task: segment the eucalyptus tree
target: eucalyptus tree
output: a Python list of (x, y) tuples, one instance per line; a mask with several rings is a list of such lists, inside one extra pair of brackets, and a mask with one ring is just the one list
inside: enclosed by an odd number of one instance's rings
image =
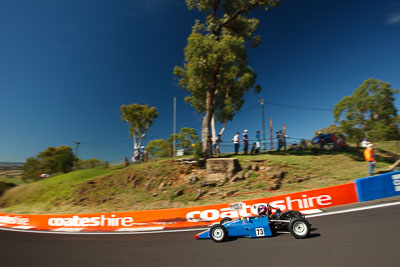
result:
[[(193, 147), (199, 143), (199, 137), (195, 130), (196, 129), (185, 127), (181, 128), (179, 133), (175, 135), (176, 145), (177, 149), (183, 149), (185, 150), (185, 154), (193, 154), (194, 150)], [(167, 141), (172, 144), (172, 143), (174, 139), (174, 134), (172, 134), (168, 139)]]
[(41, 178), (40, 177), (39, 174), (43, 173), (48, 174), (61, 173), (59, 172), (66, 173), (72, 170), (75, 159), (71, 146), (62, 146), (58, 147), (50, 146), (45, 150), (41, 152), (35, 157), (31, 157), (27, 159), (23, 166), (23, 173), (22, 177), (24, 181), (35, 181)]
[(166, 157), (170, 156), (171, 148), (171, 143), (163, 139), (159, 139), (157, 140), (152, 140), (148, 142), (146, 149), (151, 156), (162, 157)]
[(151, 107), (151, 108), (147, 105), (140, 105), (135, 103), (128, 105), (123, 105), (120, 107), (121, 119), (129, 124), (129, 132), (132, 139), (133, 137), (134, 146), (134, 150), (139, 148), (142, 142), (146, 135), (147, 130), (152, 124), (154, 120), (158, 117), (158, 113), (156, 107)]
[(393, 140), (399, 138), (398, 121), (397, 111), (394, 105), (395, 100), (394, 95), (398, 93), (398, 90), (391, 88), (391, 84), (372, 78), (363, 82), (359, 88), (355, 89), (352, 95), (344, 97), (335, 105), (334, 112), (335, 123), (339, 123), (340, 128), (351, 140), (356, 141), (366, 137), (372, 140)]
[(207, 141), (210, 131), (210, 125), (214, 115), (219, 122), (226, 124), (241, 108), (244, 102), (243, 96), (252, 88), (256, 92), (261, 92), (261, 87), (255, 84), (256, 80), (256, 73), (248, 64), (247, 47), (257, 47), (260, 42), (260, 36), (254, 35), (259, 23), (258, 19), (250, 16), (250, 12), (254, 10), (264, 11), (279, 5), (279, 0), (186, 0), (187, 5), (190, 10), (196, 9), (205, 14), (204, 22), (197, 19), (188, 38), (188, 42), (184, 52), (185, 61), (183, 66), (176, 66), (173, 73), (180, 77), (179, 85), (191, 94), (184, 99), (198, 111), (204, 115), (201, 134), (203, 154), (207, 157), (211, 157), (211, 143)]

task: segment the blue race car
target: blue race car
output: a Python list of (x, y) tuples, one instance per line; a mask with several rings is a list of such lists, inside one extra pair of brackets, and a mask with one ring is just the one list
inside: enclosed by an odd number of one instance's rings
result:
[(212, 225), (209, 230), (203, 231), (195, 236), (196, 239), (211, 239), (215, 242), (223, 242), (229, 238), (244, 237), (253, 238), (273, 236), (280, 233), (290, 233), (297, 239), (309, 237), (311, 225), (300, 212), (293, 210), (289, 210), (282, 213), (278, 210), (275, 214), (271, 215), (267, 212), (259, 212), (259, 216), (245, 217), (232, 220), (229, 218), (223, 218), (220, 223)]

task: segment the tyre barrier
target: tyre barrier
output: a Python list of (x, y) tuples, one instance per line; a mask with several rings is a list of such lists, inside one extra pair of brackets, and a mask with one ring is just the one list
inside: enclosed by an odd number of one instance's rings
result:
[(35, 215), (0, 213), (0, 228), (25, 229), (47, 231), (70, 232), (108, 232), (112, 231), (123, 232), (142, 232), (203, 227), (219, 221), (225, 217), (236, 218), (240, 216), (249, 216), (256, 215), (258, 205), (267, 203), (282, 210), (298, 210), (305, 214), (320, 212), (322, 208), (354, 203), (360, 201), (365, 201), (397, 195), (400, 195), (400, 171), (376, 176), (359, 179), (351, 183), (283, 195), (243, 201), (243, 209), (239, 211), (231, 209), (228, 203), (203, 206), (171, 209), (107, 213)]

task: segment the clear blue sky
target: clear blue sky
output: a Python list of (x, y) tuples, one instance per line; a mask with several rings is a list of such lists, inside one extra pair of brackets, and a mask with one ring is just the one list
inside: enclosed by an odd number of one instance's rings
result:
[[(68, 145), (74, 147), (74, 141), (82, 141), (78, 155), (84, 159), (95, 157), (104, 160), (117, 161), (132, 154), (132, 143), (129, 139), (128, 125), (120, 120), (119, 108), (123, 104), (139, 103), (157, 107), (160, 114), (149, 131), (147, 140), (166, 138), (172, 133), (173, 109), (173, 96), (177, 97), (177, 128), (191, 127), (200, 132), (201, 115), (182, 100), (187, 93), (178, 87), (172, 72), (174, 66), (183, 64), (183, 50), (195, 19), (202, 19), (202, 14), (187, 9), (184, 0), (58, 0), (0, 0), (0, 161), (24, 161), (51, 146)], [(236, 131), (249, 130), (250, 138), (254, 138), (255, 130), (261, 130), (261, 112), (256, 100), (263, 98), (269, 103), (325, 109), (332, 109), (339, 100), (361, 85), (363, 81), (372, 77), (388, 82), (395, 88), (400, 88), (400, 1), (388, 0), (301, 0), (293, 1), (283, 0), (280, 6), (266, 13), (256, 13), (261, 20), (258, 31), (262, 38), (262, 45), (249, 51), (249, 63), (258, 74), (258, 82), (264, 89), (259, 95), (249, 93), (242, 111), (230, 122), (222, 139), (230, 141)], [(265, 108), (265, 119), (273, 118), (274, 132), (286, 124), (289, 137), (311, 138), (315, 131), (333, 123), (332, 111), (294, 108), (267, 104)], [(397, 94), (395, 105), (399, 108), (400, 102)]]

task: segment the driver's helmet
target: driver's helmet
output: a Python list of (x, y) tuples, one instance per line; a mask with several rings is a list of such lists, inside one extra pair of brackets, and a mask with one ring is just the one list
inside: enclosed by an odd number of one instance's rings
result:
[(268, 210), (267, 206), (263, 204), (259, 205), (257, 209), (259, 217), (260, 216), (265, 216), (267, 214)]

